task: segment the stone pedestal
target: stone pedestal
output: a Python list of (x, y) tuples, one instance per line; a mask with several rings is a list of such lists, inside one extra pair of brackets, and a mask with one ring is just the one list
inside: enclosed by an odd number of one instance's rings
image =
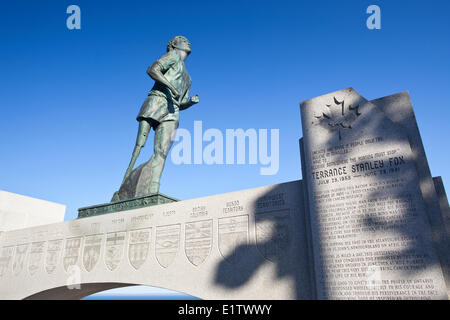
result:
[(94, 216), (104, 214), (129, 210), (147, 207), (157, 205), (169, 203), (178, 201), (177, 199), (170, 197), (160, 193), (152, 194), (131, 199), (96, 205), (87, 207), (79, 208), (78, 211), (78, 218), (82, 218)]

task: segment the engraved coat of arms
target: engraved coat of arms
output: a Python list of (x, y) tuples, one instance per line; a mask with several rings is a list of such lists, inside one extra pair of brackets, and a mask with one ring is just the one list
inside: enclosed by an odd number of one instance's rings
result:
[(185, 249), (186, 255), (188, 259), (193, 265), (198, 266), (207, 258), (210, 253), (212, 246), (212, 220), (205, 220), (203, 221), (193, 222), (185, 224)]
[(109, 270), (113, 271), (117, 268), (120, 263), (122, 259), (125, 242), (126, 232), (114, 232), (107, 234), (106, 242), (105, 257), (105, 264)]
[(103, 238), (102, 235), (91, 235), (85, 237), (83, 255), (83, 264), (86, 270), (86, 271), (90, 272), (94, 268), (98, 261), (100, 256), (101, 247)]
[(237, 263), (242, 257), (238, 252), (240, 247), (248, 244), (249, 228), (248, 215), (244, 215), (242, 216), (236, 216), (223, 218), (219, 219), (219, 232), (218, 236), (219, 240), (219, 251), (226, 261), (232, 264)]
[(63, 240), (61, 239), (57, 239), (59, 240), (52, 240), (48, 241), (48, 242), (45, 267), (48, 274), (52, 274), (56, 269), (62, 250), (63, 244)]
[(291, 242), (291, 230), (290, 232), (291, 224), (289, 210), (281, 210), (267, 213), (261, 213), (256, 215), (256, 240), (258, 249), (267, 260), (271, 261), (275, 261), (286, 254)]
[(140, 268), (144, 263), (147, 259), (150, 247), (151, 235), (151, 228), (144, 229), (134, 230), (130, 231), (129, 243), (128, 252), (128, 256), (130, 263), (136, 270)]
[(156, 232), (156, 242), (155, 253), (157, 260), (162, 267), (167, 268), (174, 260), (177, 254), (179, 248), (180, 238), (180, 226), (179, 224), (173, 225), (157, 227)]

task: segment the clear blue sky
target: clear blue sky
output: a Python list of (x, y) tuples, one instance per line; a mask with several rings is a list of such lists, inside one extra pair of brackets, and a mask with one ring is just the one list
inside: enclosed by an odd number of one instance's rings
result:
[[(0, 189), (68, 205), (65, 219), (75, 219), (79, 207), (108, 202), (119, 186), (134, 146), (138, 124), (135, 118), (153, 82), (145, 72), (148, 66), (164, 52), (168, 39), (181, 33), (190, 39), (193, 52), (186, 62), (193, 81), (192, 92), (200, 95), (200, 104), (181, 113), (180, 127), (192, 130), (194, 120), (202, 120), (204, 129), (273, 128), (280, 130), (280, 171), (274, 176), (259, 175), (259, 165), (174, 165), (169, 159), (163, 174), (161, 192), (181, 200), (301, 179), (298, 140), (301, 136), (299, 101), (351, 86), (369, 100), (406, 90), (410, 93), (433, 175), (442, 175), (448, 191), (450, 175), (449, 161), (450, 115), (450, 1), (364, 1), (360, 0), (326, 1), (122, 1), (44, 0), (38, 1), (2, 0), (0, 13), (0, 133)], [(373, 3), (381, 7), (382, 29), (374, 31), (366, 29), (366, 8)], [(67, 30), (66, 25), (66, 9), (71, 3), (81, 7), (81, 30)], [(138, 163), (148, 160), (152, 152), (153, 132), (139, 159)]]

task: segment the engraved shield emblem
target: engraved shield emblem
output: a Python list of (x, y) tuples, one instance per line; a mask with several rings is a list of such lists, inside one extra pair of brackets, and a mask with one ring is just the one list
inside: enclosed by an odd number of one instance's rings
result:
[(73, 266), (77, 264), (79, 255), (80, 255), (81, 244), (82, 238), (80, 237), (76, 237), (74, 238), (70, 238), (66, 239), (63, 261), (64, 268), (67, 272), (68, 271), (70, 266)]
[(180, 236), (180, 226), (179, 224), (173, 225), (157, 227), (156, 232), (156, 245), (155, 252), (157, 260), (162, 267), (167, 268), (174, 260), (177, 254), (179, 248)]
[(1, 252), (0, 261), (0, 277), (5, 276), (8, 271), (10, 267), (11, 264), (14, 251), (14, 247), (12, 246), (8, 247), (6, 247), (2, 248)]
[(278, 259), (288, 251), (291, 241), (291, 233), (290, 229), (291, 227), (289, 210), (281, 210), (263, 213), (256, 214), (256, 240), (258, 249), (267, 260), (274, 261)]
[(91, 235), (85, 237), (83, 255), (83, 264), (86, 270), (86, 271), (90, 272), (94, 268), (98, 261), (100, 256), (100, 252), (102, 243), (102, 235)]
[(130, 231), (129, 245), (128, 250), (128, 257), (131, 265), (137, 270), (143, 265), (147, 258), (150, 247), (151, 235), (151, 227), (146, 229), (134, 230)]
[(52, 240), (48, 241), (48, 245), (47, 250), (45, 267), (48, 274), (49, 274), (53, 273), (56, 269), (57, 265), (59, 261), (62, 250), (63, 244), (63, 240), (61, 239), (57, 239), (59, 240)]
[(43, 258), (44, 252), (45, 242), (34, 242), (36, 243), (32, 243), (30, 251), (29, 263), (28, 268), (30, 275), (34, 275), (39, 269), (43, 262)]
[(105, 264), (109, 270), (113, 271), (117, 268), (120, 263), (122, 259), (125, 242), (126, 232), (114, 232), (107, 234), (106, 242), (105, 257)]
[(242, 215), (244, 216), (239, 216), (223, 218), (220, 218), (218, 224), (219, 231), (218, 234), (219, 250), (221, 254), (225, 259), (227, 261), (231, 263), (235, 263), (240, 260), (241, 256), (239, 248), (248, 244), (248, 236), (249, 232), (248, 225), (248, 215)]
[(28, 250), (29, 244), (23, 244), (25, 245), (20, 245), (16, 246), (16, 249), (14, 258), (13, 267), (12, 267), (14, 275), (18, 275), (22, 270), (24, 268), (26, 255)]
[(205, 220), (196, 222), (186, 223), (185, 228), (185, 249), (186, 255), (188, 259), (193, 265), (198, 266), (207, 258), (210, 253), (212, 246), (212, 220)]

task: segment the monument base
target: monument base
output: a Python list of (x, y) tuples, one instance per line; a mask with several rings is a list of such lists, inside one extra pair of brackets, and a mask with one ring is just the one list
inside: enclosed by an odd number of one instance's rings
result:
[(110, 213), (117, 212), (134, 209), (169, 203), (179, 201), (176, 199), (160, 193), (156, 193), (130, 199), (107, 203), (92, 206), (80, 208), (78, 210), (78, 219)]

